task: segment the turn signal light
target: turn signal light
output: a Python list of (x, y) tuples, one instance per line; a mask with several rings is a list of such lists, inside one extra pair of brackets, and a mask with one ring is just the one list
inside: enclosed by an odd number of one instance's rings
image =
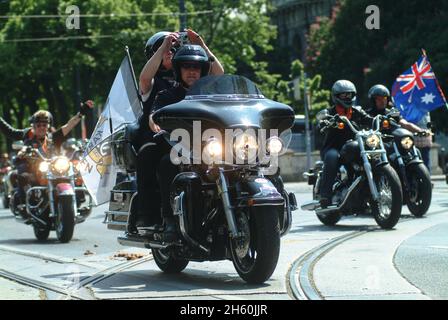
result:
[(345, 124), (341, 122), (340, 123), (339, 122), (337, 126), (339, 130), (340, 128), (341, 130), (345, 128)]

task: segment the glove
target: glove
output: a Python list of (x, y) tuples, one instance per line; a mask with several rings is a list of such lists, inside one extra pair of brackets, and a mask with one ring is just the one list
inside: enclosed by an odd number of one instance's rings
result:
[(81, 104), (79, 112), (81, 115), (86, 116), (89, 110), (92, 109), (93, 109), (93, 105), (94, 105), (92, 100), (88, 100), (82, 103)]

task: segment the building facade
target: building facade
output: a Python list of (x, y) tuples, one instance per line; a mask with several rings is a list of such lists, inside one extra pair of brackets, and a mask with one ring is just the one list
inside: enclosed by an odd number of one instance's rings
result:
[(311, 24), (315, 22), (316, 17), (321, 16), (330, 16), (332, 11), (333, 6), (337, 0), (271, 0), (274, 10), (272, 17), (273, 22), (277, 25), (277, 33), (278, 47), (290, 51), (290, 60), (299, 59), (304, 61), (306, 48), (306, 35)]

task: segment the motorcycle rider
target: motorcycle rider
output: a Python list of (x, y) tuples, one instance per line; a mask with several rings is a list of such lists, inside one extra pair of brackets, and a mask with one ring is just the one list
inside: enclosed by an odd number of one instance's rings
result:
[[(137, 220), (134, 226), (139, 227), (149, 226), (157, 223), (159, 216), (150, 213), (159, 209), (159, 201), (155, 198), (157, 178), (156, 177), (156, 168), (162, 156), (169, 152), (168, 146), (161, 141), (161, 137), (154, 139), (152, 135), (160, 131), (160, 127), (155, 124), (150, 116), (155, 98), (160, 91), (169, 89), (173, 87), (175, 83), (173, 72), (172, 59), (178, 45), (179, 33), (172, 33), (165, 31), (157, 33), (148, 39), (145, 49), (145, 53), (148, 60), (143, 69), (140, 75), (139, 84), (143, 102), (143, 114), (139, 121), (138, 140), (135, 145), (137, 152), (137, 190), (139, 194), (145, 196), (137, 197), (138, 201)], [(211, 63), (211, 68), (210, 73), (216, 75), (223, 74), (224, 70), (221, 64), (206, 45), (202, 38), (197, 33), (188, 28), (187, 33), (190, 43), (202, 47)]]
[[(40, 110), (34, 113), (30, 120), (32, 126), (24, 129), (17, 129), (8, 124), (1, 116), (0, 119), (0, 130), (9, 138), (13, 140), (23, 140), (24, 145), (38, 149), (44, 156), (48, 157), (54, 152), (59, 151), (62, 144), (70, 132), (80, 121), (94, 105), (93, 101), (89, 100), (81, 104), (79, 112), (68, 121), (65, 125), (54, 131), (50, 132), (53, 122), (53, 117), (51, 113), (45, 110)], [(17, 165), (17, 179), (19, 187), (18, 191), (20, 203), (25, 203), (25, 186), (35, 181), (34, 173), (36, 168), (34, 168), (23, 158), (23, 154), (19, 152), (17, 157), (19, 161)]]
[[(324, 163), (322, 178), (320, 189), (320, 204), (322, 208), (326, 208), (332, 204), (332, 188), (340, 165), (339, 161), (340, 151), (344, 144), (349, 140), (354, 138), (354, 134), (347, 125), (342, 128), (328, 128), (326, 131), (323, 146), (321, 150), (321, 157)], [(347, 80), (337, 80), (334, 84), (331, 90), (331, 95), (334, 105), (327, 110), (329, 115), (334, 116), (334, 115), (345, 116), (350, 120), (355, 127), (366, 126), (371, 126), (373, 118), (368, 115), (360, 106), (355, 106), (357, 90), (354, 84)], [(327, 124), (327, 120), (323, 120), (319, 125), (321, 127)]]
[[(202, 77), (208, 75), (210, 70), (210, 60), (206, 52), (201, 46), (195, 45), (185, 45), (178, 50), (172, 60), (174, 73), (177, 84), (173, 88), (163, 91), (158, 94), (154, 103), (153, 113), (165, 106), (176, 103), (184, 99), (190, 87), (198, 80)], [(165, 227), (164, 232), (164, 241), (171, 241), (175, 239), (176, 231), (176, 226), (170, 202), (170, 187), (173, 180), (178, 172), (178, 167), (171, 162), (169, 151), (162, 157), (157, 171), (157, 175), (160, 187), (161, 197), (161, 203), (162, 215)]]
[[(388, 89), (384, 85), (380, 84), (376, 84), (369, 89), (368, 94), (368, 98), (371, 104), (370, 107), (366, 111), (370, 116), (374, 117), (377, 115), (384, 115), (388, 114), (393, 106), (390, 97), (390, 93)], [(400, 126), (412, 132), (423, 132), (424, 130), (414, 124), (407, 121), (400, 116), (394, 119)]]

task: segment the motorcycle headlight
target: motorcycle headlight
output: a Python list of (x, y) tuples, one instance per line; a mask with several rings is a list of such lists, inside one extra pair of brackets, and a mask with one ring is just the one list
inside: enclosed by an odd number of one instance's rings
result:
[(272, 154), (279, 154), (283, 148), (283, 144), (281, 140), (277, 137), (274, 136), (274, 137), (269, 138), (267, 142), (267, 151)]
[(56, 172), (60, 174), (65, 173), (69, 170), (70, 166), (70, 163), (68, 159), (64, 157), (58, 157), (53, 163), (53, 168)]
[(49, 168), (49, 163), (45, 161), (42, 161), (39, 165), (39, 171), (43, 173), (47, 172)]
[(373, 135), (369, 135), (366, 139), (366, 145), (370, 148), (374, 149), (377, 148), (380, 142), (380, 138), (375, 134), (371, 134)]
[(234, 150), (235, 156), (237, 160), (246, 161), (252, 161), (256, 158), (258, 149), (258, 145), (256, 136), (252, 134), (244, 133), (243, 134), (237, 135), (234, 142)]
[(206, 152), (208, 156), (209, 156), (212, 158), (220, 157), (222, 154), (222, 146), (221, 142), (216, 139), (213, 138), (208, 140), (204, 148), (204, 152)]
[(404, 149), (408, 150), (412, 148), (414, 144), (414, 140), (413, 142), (412, 138), (408, 137), (405, 137), (401, 139), (401, 145)]

